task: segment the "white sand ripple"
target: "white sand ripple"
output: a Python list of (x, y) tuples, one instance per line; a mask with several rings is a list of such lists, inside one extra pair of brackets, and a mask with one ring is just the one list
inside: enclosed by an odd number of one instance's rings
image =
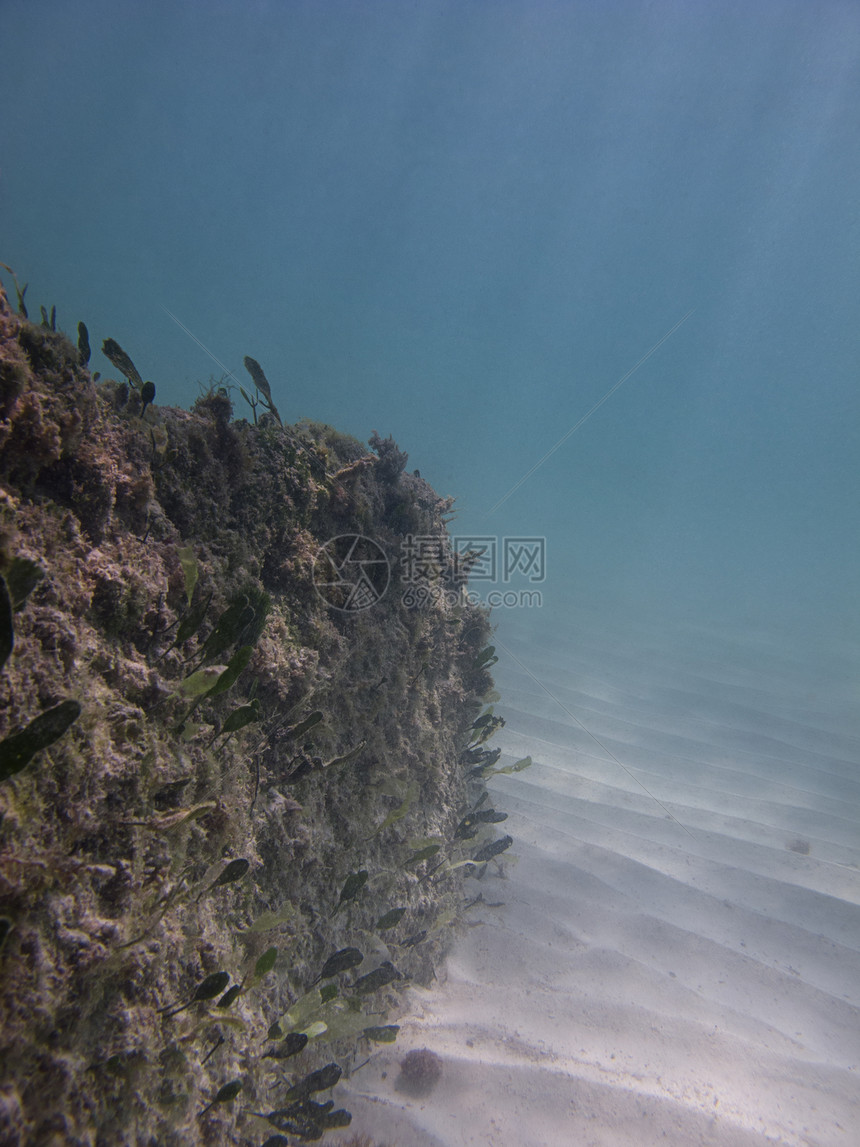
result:
[[(533, 769), (492, 781), (495, 806), (508, 811), (515, 861), (466, 886), (505, 907), (476, 911), (448, 964), (447, 982), (432, 991), (411, 993), (414, 1016), (405, 1022), (396, 1048), (382, 1050), (348, 1087), (356, 1127), (404, 1147), (574, 1147), (647, 1147), (654, 1145), (857, 1147), (860, 1118), (860, 747), (845, 664), (818, 679), (770, 638), (709, 633), (621, 632), (609, 637), (599, 626), (541, 627), (531, 619), (502, 627), (498, 681), (502, 696), (504, 764), (531, 753)], [(397, 1060), (411, 1047), (429, 1047), (445, 1060), (444, 1078), (430, 1098), (414, 1100), (396, 1091)]]

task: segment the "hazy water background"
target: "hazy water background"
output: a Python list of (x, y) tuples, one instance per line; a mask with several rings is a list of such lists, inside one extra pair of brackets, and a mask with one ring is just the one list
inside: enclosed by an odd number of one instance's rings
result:
[[(815, 960), (803, 964), (808, 929), (841, 937), (856, 898), (856, 748), (860, 681), (860, 4), (856, 0), (0, 0), (0, 258), (29, 283), (31, 315), (56, 303), (60, 325), (71, 333), (80, 318), (96, 347), (108, 335), (155, 381), (159, 403), (189, 404), (225, 368), (244, 382), (243, 355), (263, 363), (284, 418), (323, 420), (362, 439), (390, 432), (440, 493), (458, 495), (457, 534), (546, 539), (546, 578), (537, 584), (518, 574), (497, 588), (543, 594), (543, 607), (497, 611), (506, 746), (512, 754), (535, 753), (538, 767), (494, 783), (510, 805), (519, 848), (539, 871), (549, 855), (533, 847), (564, 839), (564, 895), (550, 904), (575, 916), (592, 871), (635, 892), (629, 957), (639, 966), (640, 913), (663, 935), (666, 912), (687, 938), (690, 989), (714, 981), (771, 1003), (771, 1021), (832, 1052), (831, 1117), (852, 1103), (848, 1051), (816, 994), (807, 1017), (805, 993), (824, 980)], [(767, 1099), (774, 1114), (774, 1136), (820, 1100), (794, 1094), (809, 1071), (766, 1050), (709, 1053), (712, 1023), (723, 1025), (720, 987), (695, 1013), (704, 1036), (666, 1085), (703, 1063), (729, 1080), (724, 1086), (741, 1122), (758, 1129)], [(706, 893), (732, 873), (732, 907), (751, 911), (764, 940), (741, 974), (731, 942), (706, 959), (696, 927), (715, 913)], [(632, 1031), (642, 1004), (618, 940), (587, 939), (606, 896), (582, 912), (585, 939), (594, 947), (596, 979), (582, 982), (576, 963), (570, 992), (586, 992), (590, 1007), (614, 993), (616, 968)], [(819, 924), (802, 887), (807, 867), (788, 873), (791, 833), (808, 832), (813, 855), (802, 860), (819, 881), (831, 924)], [(686, 1015), (684, 989), (666, 991), (646, 1058), (678, 1054), (672, 1015)], [(782, 912), (759, 908), (760, 872), (771, 873), (786, 911), (798, 913), (791, 942), (765, 943)], [(511, 920), (542, 912), (525, 878), (511, 881)], [(504, 497), (631, 369), (638, 368), (510, 497)], [(536, 1091), (504, 1133), (516, 1143), (544, 1105)], [(462, 1134), (502, 1141), (466, 1098)], [(675, 931), (653, 958), (684, 980)], [(452, 1055), (463, 1068), (463, 1021), (455, 995)], [(744, 1054), (762, 1057), (760, 1088), (747, 1088)], [(808, 976), (785, 988), (778, 962), (792, 959)], [(595, 1054), (598, 1074), (613, 1079), (610, 1049)], [(607, 1099), (607, 1127), (629, 1083)], [(581, 718), (602, 740), (599, 751), (578, 725)], [(662, 813), (695, 825), (696, 840)]]
[[(394, 436), (440, 493), (459, 495), (458, 532), (547, 538), (542, 627), (575, 606), (599, 617), (661, 618), (660, 625), (731, 625), (785, 649), (818, 680), (856, 694), (860, 525), (857, 472), (859, 438), (860, 6), (850, 0), (566, 3), (469, 0), (191, 3), (1, 1), (4, 112), (0, 132), (0, 257), (30, 283), (30, 313), (53, 303), (66, 330), (85, 319), (94, 345), (110, 334), (128, 350), (163, 402), (190, 404), (200, 381), (223, 372), (165, 312), (168, 307), (219, 361), (242, 378), (241, 357), (250, 352), (264, 364), (285, 417), (312, 416), (366, 439), (372, 429)], [(500, 509), (487, 511), (690, 310), (688, 319)]]

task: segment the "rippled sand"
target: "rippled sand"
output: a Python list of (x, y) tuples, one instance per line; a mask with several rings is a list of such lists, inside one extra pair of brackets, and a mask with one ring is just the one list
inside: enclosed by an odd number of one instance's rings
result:
[[(805, 665), (798, 651), (753, 633), (606, 628), (586, 621), (564, 628), (531, 618), (501, 625), (497, 678), (508, 723), (502, 737), (505, 764), (531, 753), (533, 769), (492, 781), (495, 807), (507, 809), (516, 860), (465, 886), (505, 908), (471, 910), (469, 927), (449, 960), (447, 982), (430, 992), (415, 992), (396, 1048), (383, 1050), (349, 1084), (356, 1127), (404, 1147), (487, 1145), (494, 1147), (623, 1147), (779, 1144), (801, 1147), (854, 1147), (860, 1118), (860, 741), (857, 736), (858, 687), (842, 661), (825, 671)], [(397, 1059), (412, 1047), (429, 1047), (443, 1058), (445, 1075), (431, 1096), (417, 1100), (396, 1091)]]

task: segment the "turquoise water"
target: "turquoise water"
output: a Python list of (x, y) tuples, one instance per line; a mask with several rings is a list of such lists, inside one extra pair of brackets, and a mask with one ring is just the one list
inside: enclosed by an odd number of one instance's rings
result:
[[(806, 952), (808, 938), (835, 937), (856, 960), (856, 771), (860, 677), (860, 277), (860, 6), (852, 0), (568, 0), (369, 0), (133, 3), (1, 0), (4, 114), (0, 120), (0, 258), (29, 283), (30, 315), (55, 303), (61, 328), (87, 322), (93, 347), (113, 336), (157, 387), (157, 402), (189, 405), (211, 378), (244, 381), (243, 355), (262, 363), (285, 421), (312, 417), (362, 438), (391, 434), (441, 495), (457, 495), (455, 534), (483, 541), (501, 569), (472, 588), (511, 595), (496, 612), (508, 753), (534, 755), (536, 768), (496, 783), (510, 807), (526, 876), (510, 886), (511, 925), (537, 911), (526, 879), (561, 859), (563, 895), (588, 901), (592, 871), (625, 898), (611, 927), (600, 895), (582, 911), (583, 943), (596, 952), (595, 998), (617, 991), (601, 962), (612, 946), (639, 968), (639, 917), (653, 923), (655, 975), (677, 965), (680, 927), (693, 955), (660, 989), (656, 1016), (689, 1014), (704, 1034), (689, 1056), (667, 1028), (666, 1093), (691, 1065), (707, 1064), (733, 1101), (737, 1125), (787, 1136), (780, 1091), (837, 1048), (823, 1091), (837, 1114), (854, 1101), (842, 1011), (849, 991), (823, 955)], [(769, 1004), (726, 1052), (702, 1053), (729, 995)], [(762, 1086), (748, 1088), (737, 1047), (769, 1047), (773, 1023), (813, 1048), (761, 1068)], [(763, 938), (754, 960), (708, 897), (729, 897)], [(619, 997), (636, 1025), (641, 1000), (616, 957)], [(512, 1141), (544, 1102), (533, 1097), (507, 1129)], [(578, 1027), (558, 1037), (557, 1055), (580, 1054)], [(796, 1142), (842, 1145), (844, 1125)], [(797, 1118), (816, 1121), (817, 1094), (797, 1099)], [(605, 1075), (616, 1055), (596, 1046), (587, 1052)], [(471, 1095), (462, 1134), (482, 1134)], [(607, 1110), (637, 1090), (625, 1077)], [(700, 966), (715, 970), (700, 1007)], [(525, 562), (502, 576), (516, 545)], [(579, 1088), (575, 1055), (565, 1078)], [(91, 368), (115, 373), (98, 352)], [(812, 851), (798, 860), (798, 834)]]
[[(857, 637), (860, 400), (857, 307), (860, 10), (854, 3), (488, 2), (55, 3), (5, 0), (0, 13), (6, 111), (0, 129), (2, 256), (30, 286), (29, 302), (56, 303), (61, 326), (87, 321), (94, 345), (109, 334), (127, 347), (164, 402), (191, 403), (201, 382), (240, 368), (246, 352), (264, 364), (284, 416), (320, 418), (357, 435), (392, 434), (440, 493), (458, 495), (458, 532), (547, 538), (544, 610), (572, 600), (595, 609), (722, 615), (736, 623), (802, 631), (812, 654)], [(499, 509), (488, 512), (685, 315), (683, 323)]]

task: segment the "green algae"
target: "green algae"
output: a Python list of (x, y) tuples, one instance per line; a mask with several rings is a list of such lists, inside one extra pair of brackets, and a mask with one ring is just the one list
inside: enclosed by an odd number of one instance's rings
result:
[(338, 902), (333, 915), (336, 915), (344, 904), (354, 901), (358, 894), (364, 886), (369, 878), (369, 874), (367, 870), (359, 870), (358, 872), (352, 873), (348, 876), (342, 888)]
[(289, 1032), (279, 1046), (264, 1053), (263, 1058), (273, 1058), (281, 1060), (292, 1057), (300, 1053), (308, 1045), (309, 1037), (305, 1032)]
[(150, 380), (146, 380), (141, 387), (141, 407), (140, 416), (142, 418), (148, 406), (153, 403), (156, 395), (156, 385)]
[(102, 352), (111, 362), (128, 380), (132, 387), (139, 390), (143, 385), (143, 379), (131, 359), (115, 339), (108, 338), (103, 341)]
[(497, 663), (499, 660), (495, 650), (495, 646), (491, 645), (481, 651), (475, 659), (474, 664), (475, 668), (480, 669), (486, 669)]
[[(187, 999), (175, 1009), (178, 1050), (166, 1079), (157, 1056), (135, 1066), (134, 1110), (91, 1074), (86, 1090), (70, 1078), (26, 1114), (36, 1142), (50, 1117), (75, 1121), (80, 1110), (114, 1128), (118, 1143), (137, 1119), (140, 1134), (171, 1147), (200, 1142), (193, 1115), (220, 1088), (216, 1072), (240, 1063), (248, 1093), (258, 1094), (261, 1068), (281, 1057), (248, 1055), (262, 1032), (302, 1035), (345, 1055), (394, 1000), (398, 980), (428, 983), (448, 941), (442, 927), (409, 937), (395, 970), (373, 928), (394, 928), (409, 908), (418, 919), (454, 920), (463, 894), (460, 880), (447, 874), (421, 884), (402, 866), (403, 842), (449, 840), (480, 785), (460, 766), (489, 676), (474, 670), (490, 631), (483, 611), (465, 604), (409, 613), (393, 595), (344, 628), (319, 598), (309, 573), (318, 546), (345, 529), (366, 530), (396, 554), (405, 523), (420, 533), (444, 531), (440, 500), (422, 480), (404, 472), (405, 453), (380, 438), (375, 461), (360, 442), (318, 424), (283, 429), (274, 410), (256, 426), (232, 422), (229, 397), (216, 391), (191, 413), (153, 407), (141, 425), (140, 398), (112, 381), (97, 388), (83, 368), (85, 353), (54, 332), (18, 333), (0, 309), (0, 327), (34, 347), (22, 390), (44, 426), (44, 449), (24, 451), (24, 421), (13, 409), (0, 474), (30, 516), (25, 552), (61, 554), (50, 562), (50, 613), (43, 590), (29, 598), (7, 659), (11, 718), (24, 725), (21, 702), (36, 680), (45, 697), (94, 696), (79, 733), (52, 746), (48, 765), (27, 777), (29, 818), (0, 821), (3, 849), (41, 858), (47, 869), (70, 849), (103, 875), (74, 881), (68, 893), (93, 936), (88, 962), (71, 963), (53, 940), (55, 907), (33, 888), (12, 889), (16, 923), (5, 944), (17, 1009), (0, 1015), (23, 1073), (34, 1072), (45, 1056), (15, 1018), (22, 1009), (61, 1011), (70, 995), (83, 1002), (75, 1029), (64, 1029), (48, 1060), (90, 1062), (107, 1034), (119, 1057), (163, 1038), (153, 1016), (159, 999)], [(302, 996), (301, 988), (332, 953), (360, 937), (361, 949), (382, 963), (341, 995), (333, 983)], [(209, 967), (264, 967), (275, 961), (255, 982), (253, 975), (207, 999), (182, 994)], [(86, 497), (55, 505), (47, 468), (55, 436)], [(195, 893), (223, 859), (239, 852), (254, 862), (235, 878)], [(38, 986), (19, 977), (17, 956), (26, 942), (50, 971)], [(397, 778), (397, 817), (375, 832), (384, 777)], [(336, 841), (339, 871), (364, 879), (358, 888), (345, 885), (332, 915), (331, 850)], [(210, 1100), (208, 1118), (229, 1138), (235, 1114)], [(56, 632), (51, 658), (41, 657), (32, 629), (33, 610), (42, 634)], [(189, 1049), (210, 1031), (218, 1035), (202, 1062)], [(278, 945), (259, 955), (257, 934), (277, 930)], [(177, 722), (190, 704), (201, 716), (177, 737)], [(311, 1109), (306, 1129), (333, 1126)], [(67, 822), (59, 814), (58, 785), (65, 785)], [(374, 992), (373, 1013), (364, 1015), (360, 1002)], [(442, 709), (447, 715), (437, 724), (422, 715)], [(295, 782), (301, 804), (284, 785)]]
[(257, 960), (250, 978), (248, 982), (250, 987), (256, 984), (272, 971), (278, 958), (278, 948), (274, 946), (266, 950)]
[(241, 858), (237, 858), (229, 863), (211, 886), (211, 889), (221, 887), (240, 879), (246, 874), (250, 867), (250, 863), (247, 859)]
[(379, 967), (356, 980), (353, 986), (353, 990), (360, 995), (372, 993), (387, 985), (403, 978), (401, 974), (390, 961), (384, 961)]
[(186, 600), (189, 608), (191, 607), (193, 595), (199, 576), (199, 568), (193, 547), (187, 546), (178, 549), (177, 554), (183, 574)]
[(296, 910), (292, 904), (286, 904), (279, 912), (267, 911), (261, 914), (245, 931), (252, 933), (269, 931), (282, 926), (295, 918)]
[(186, 1003), (179, 1005), (170, 1005), (160, 1010), (166, 1019), (171, 1018), (190, 1007), (199, 1002), (207, 1002), (222, 994), (230, 980), (230, 975), (225, 971), (218, 971), (207, 976), (198, 986), (194, 994)]
[(296, 738), (303, 736), (313, 728), (323, 721), (324, 716), (321, 711), (314, 711), (306, 718), (291, 728), (287, 730), (287, 735)]
[(243, 1088), (243, 1080), (236, 1079), (224, 1084), (218, 1091), (210, 1103), (201, 1110), (200, 1116), (206, 1114), (213, 1106), (225, 1103), (230, 1102), (236, 1098)]
[(0, 783), (22, 771), (39, 752), (51, 746), (64, 735), (81, 714), (81, 704), (74, 700), (68, 699), (47, 710), (34, 719), (23, 729), (4, 738), (0, 743)]
[(404, 907), (398, 907), (389, 910), (375, 922), (374, 928), (380, 932), (392, 929), (398, 924), (408, 909)]
[(45, 578), (46, 572), (40, 564), (28, 558), (15, 556), (6, 566), (2, 574), (8, 589), (8, 594), (13, 611), (18, 611), (25, 605), (28, 598), (33, 591)]
[(238, 997), (242, 990), (242, 985), (236, 984), (228, 989), (217, 1003), (216, 1007), (220, 1009), (225, 1009), (230, 1007)]
[(511, 775), (522, 771), (532, 766), (534, 762), (531, 756), (527, 756), (508, 766), (497, 768), (492, 767), (484, 769), (483, 773), (484, 779), (495, 775)]
[(82, 366), (85, 366), (89, 363), (91, 355), (91, 350), (89, 340), (89, 333), (86, 325), (82, 320), (78, 324), (78, 341), (77, 345)]
[(261, 719), (260, 699), (254, 698), (250, 703), (239, 707), (228, 714), (217, 735), (227, 735), (236, 732)]
[(440, 850), (440, 844), (431, 844), (412, 853), (403, 863), (403, 867), (407, 868), (412, 867), (416, 867), (427, 860), (435, 856)]
[(360, 964), (364, 958), (363, 952), (354, 947), (347, 947), (334, 953), (327, 959), (314, 984), (326, 979), (331, 978)]
[(377, 835), (406, 817), (418, 797), (420, 790), (417, 781), (413, 780), (408, 785), (400, 805), (386, 816), (382, 823), (378, 826), (373, 835)]
[(473, 856), (472, 860), (477, 863), (486, 862), (498, 856), (509, 848), (513, 843), (513, 839), (509, 834), (504, 837), (486, 844)]
[(246, 369), (251, 376), (257, 391), (257, 400), (252, 401), (244, 390), (240, 386), (240, 391), (252, 407), (256, 423), (256, 406), (258, 401), (263, 405), (265, 410), (272, 414), (280, 425), (281, 418), (273, 402), (270, 385), (262, 368), (256, 360), (249, 356), (245, 356), (243, 361)]
[(379, 1026), (372, 1026), (364, 1028), (362, 1034), (365, 1038), (373, 1042), (389, 1044), (395, 1042), (400, 1029), (399, 1025), (383, 1025)]

